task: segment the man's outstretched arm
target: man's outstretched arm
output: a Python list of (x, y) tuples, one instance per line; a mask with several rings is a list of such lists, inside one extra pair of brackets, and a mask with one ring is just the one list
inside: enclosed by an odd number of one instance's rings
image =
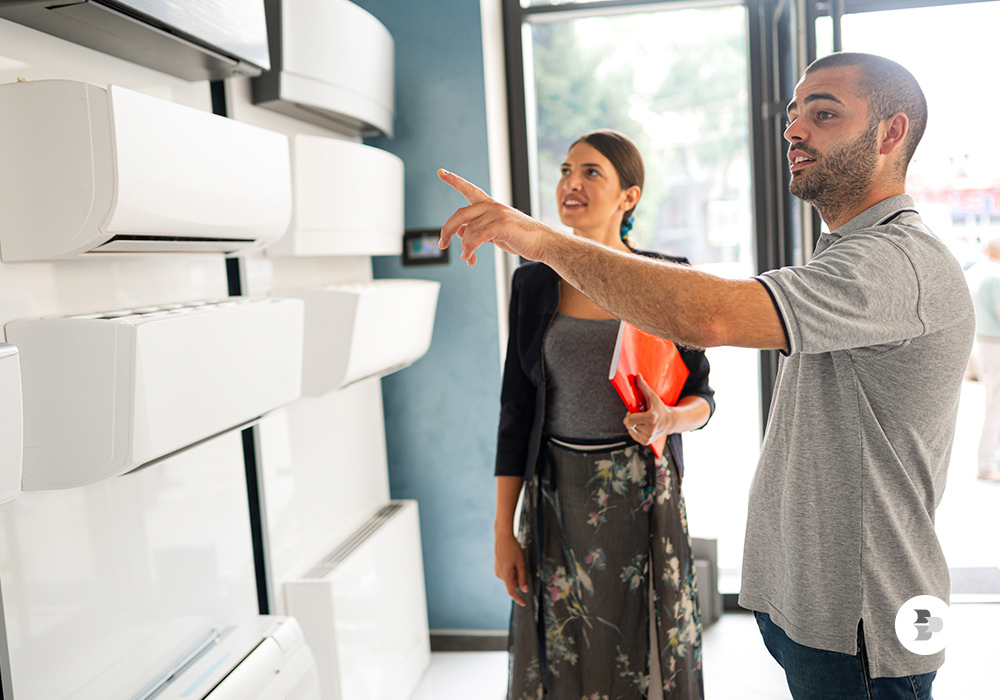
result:
[(731, 346), (787, 349), (786, 337), (774, 303), (763, 285), (755, 280), (728, 280), (683, 266), (617, 251), (592, 241), (553, 229), (516, 210), (493, 201), (480, 189), (458, 176), (441, 170), (438, 175), (471, 203), (450, 217), (442, 229), (440, 247), (447, 247), (456, 234), (462, 241), (462, 259), (472, 265), (476, 260), (475, 250), (485, 243), (492, 243), (506, 251), (544, 263), (611, 313), (649, 332), (691, 347)]

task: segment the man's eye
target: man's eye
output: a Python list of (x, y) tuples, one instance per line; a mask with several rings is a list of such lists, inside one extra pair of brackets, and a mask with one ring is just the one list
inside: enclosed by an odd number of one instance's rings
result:
[(569, 169), (565, 167), (560, 168), (560, 170), (561, 176), (565, 176), (569, 174)]
[(834, 114), (826, 111), (819, 111), (817, 114), (817, 119), (822, 121), (823, 120), (827, 120), (834, 117)]

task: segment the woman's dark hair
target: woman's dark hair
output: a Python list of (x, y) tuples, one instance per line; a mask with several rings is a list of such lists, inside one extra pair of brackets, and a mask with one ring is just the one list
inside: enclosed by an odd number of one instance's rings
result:
[[(644, 165), (641, 155), (632, 140), (622, 133), (609, 129), (601, 129), (584, 134), (571, 144), (570, 149), (579, 143), (586, 143), (595, 149), (608, 159), (617, 172), (620, 189), (625, 190), (633, 186), (637, 186), (642, 190), (644, 183)], [(627, 221), (634, 211), (635, 207), (631, 207), (622, 217), (623, 222)]]

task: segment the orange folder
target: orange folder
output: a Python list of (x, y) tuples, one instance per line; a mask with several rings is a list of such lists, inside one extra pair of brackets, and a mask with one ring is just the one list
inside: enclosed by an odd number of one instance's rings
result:
[[(690, 373), (673, 342), (647, 333), (622, 320), (608, 377), (630, 413), (647, 411), (644, 397), (636, 382), (636, 375), (641, 374), (648, 384), (666, 405), (674, 406)], [(657, 457), (662, 457), (667, 435), (655, 439), (650, 445)]]

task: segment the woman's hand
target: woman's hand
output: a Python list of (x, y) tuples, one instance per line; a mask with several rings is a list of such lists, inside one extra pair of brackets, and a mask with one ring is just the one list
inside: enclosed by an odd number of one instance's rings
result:
[(704, 425), (712, 414), (710, 404), (701, 396), (690, 395), (681, 398), (674, 407), (666, 405), (639, 374), (636, 378), (636, 383), (645, 398), (647, 408), (646, 412), (628, 413), (623, 421), (629, 435), (639, 443), (647, 445), (663, 435), (683, 432), (696, 429)]
[(640, 444), (647, 445), (663, 435), (678, 432), (676, 428), (676, 409), (666, 405), (639, 373), (636, 377), (636, 384), (643, 394), (647, 408), (646, 412), (628, 413), (623, 421), (630, 436)]
[(495, 544), (495, 573), (504, 583), (510, 596), (517, 605), (525, 606), (525, 602), (521, 594), (528, 591), (523, 549), (511, 531), (507, 533), (496, 535)]

